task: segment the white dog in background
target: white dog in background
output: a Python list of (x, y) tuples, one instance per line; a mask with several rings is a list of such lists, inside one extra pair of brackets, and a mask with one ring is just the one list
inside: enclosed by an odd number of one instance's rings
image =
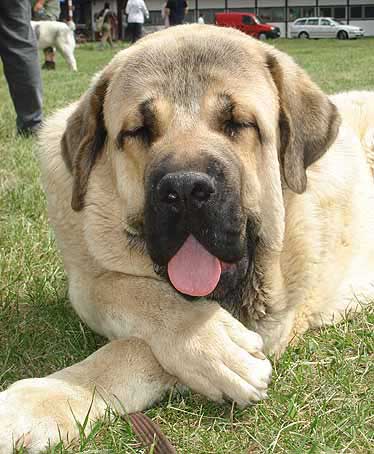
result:
[(72, 22), (67, 23), (55, 21), (30, 21), (36, 35), (39, 49), (44, 49), (48, 47), (54, 47), (61, 53), (71, 70), (77, 71), (77, 63), (74, 55), (75, 45), (75, 38), (74, 36), (75, 24)]

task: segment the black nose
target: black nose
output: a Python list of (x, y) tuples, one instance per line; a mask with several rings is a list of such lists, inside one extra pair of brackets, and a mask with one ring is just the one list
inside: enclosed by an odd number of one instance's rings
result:
[(197, 172), (177, 172), (167, 174), (161, 179), (157, 186), (157, 194), (160, 201), (168, 206), (174, 211), (178, 211), (184, 207), (189, 209), (194, 208), (200, 208), (210, 200), (215, 191), (215, 187), (214, 180), (206, 174)]

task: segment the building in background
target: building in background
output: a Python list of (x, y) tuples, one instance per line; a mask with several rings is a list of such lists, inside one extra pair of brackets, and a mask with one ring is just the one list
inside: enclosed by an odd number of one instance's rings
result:
[[(289, 36), (289, 24), (298, 18), (315, 16), (332, 17), (349, 24), (363, 27), (366, 36), (374, 36), (374, 0), (188, 0), (189, 6), (189, 12), (186, 18), (186, 22), (196, 22), (201, 12), (204, 16), (205, 23), (214, 23), (214, 16), (216, 12), (232, 11), (239, 12), (255, 12), (270, 24), (280, 27), (282, 36)], [(93, 16), (103, 8), (104, 0), (73, 0), (74, 12), (74, 21), (92, 31)], [(165, 0), (146, 0), (147, 5), (150, 12), (150, 19), (145, 25), (162, 26), (164, 22), (161, 16), (161, 9)], [(126, 0), (111, 0), (111, 6), (113, 11), (117, 13), (119, 34), (122, 29), (122, 12), (126, 6)]]

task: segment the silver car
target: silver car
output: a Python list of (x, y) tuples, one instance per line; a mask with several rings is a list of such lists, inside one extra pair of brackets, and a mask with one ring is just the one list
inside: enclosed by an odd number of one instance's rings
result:
[(326, 18), (311, 17), (307, 18), (300, 18), (291, 24), (291, 38), (302, 38), (306, 39), (311, 38), (329, 38), (346, 39), (362, 37), (364, 36), (364, 30), (361, 28), (356, 26), (346, 25), (332, 18)]

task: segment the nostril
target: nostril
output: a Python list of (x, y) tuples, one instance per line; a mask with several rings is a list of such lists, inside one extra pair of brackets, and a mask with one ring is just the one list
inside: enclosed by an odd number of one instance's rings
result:
[(172, 212), (188, 209), (202, 208), (204, 204), (208, 203), (215, 192), (215, 185), (214, 180), (205, 174), (194, 172), (176, 172), (164, 175), (158, 183), (156, 187), (157, 200), (168, 210)]
[(163, 203), (164, 202), (168, 204), (173, 204), (179, 201), (179, 197), (177, 193), (178, 192), (173, 191), (169, 191), (171, 192), (166, 193), (163, 199)]
[(197, 201), (204, 202), (208, 201), (214, 191), (214, 188), (209, 185), (202, 183), (196, 183), (191, 193), (192, 198)]
[(161, 180), (157, 186), (157, 192), (159, 201), (167, 205), (174, 205), (179, 203), (181, 199), (181, 195), (178, 190), (178, 186), (174, 180), (168, 175), (161, 179)]

